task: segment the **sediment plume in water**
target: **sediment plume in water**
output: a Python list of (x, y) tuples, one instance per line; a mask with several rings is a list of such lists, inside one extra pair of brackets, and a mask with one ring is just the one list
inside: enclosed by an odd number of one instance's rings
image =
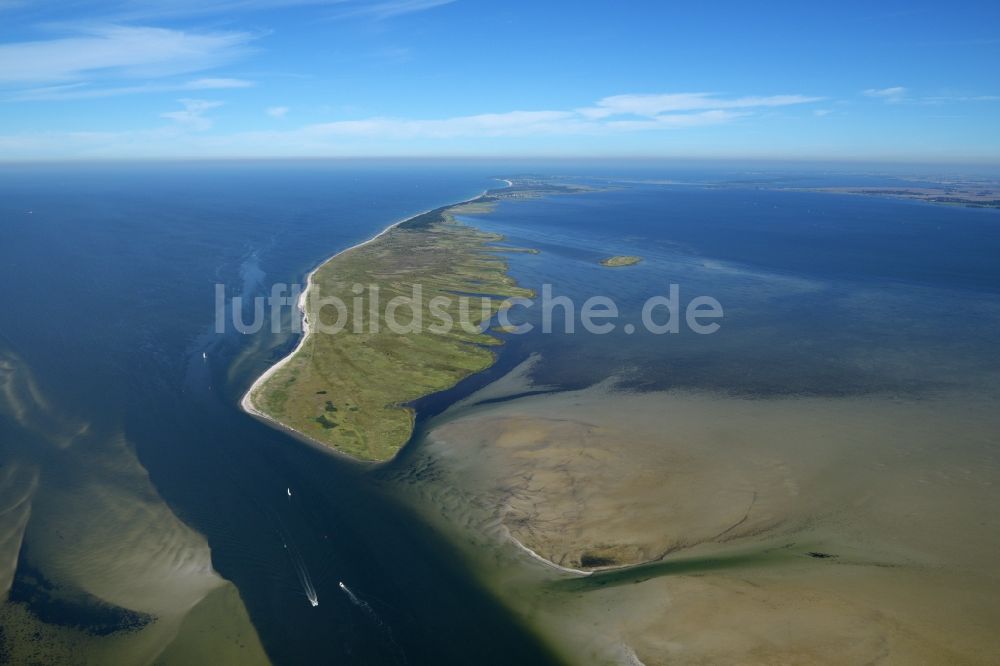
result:
[[(85, 421), (69, 419), (46, 395), (25, 363), (11, 350), (0, 345), (0, 457), (5, 463), (0, 479), (0, 583), (7, 598), (0, 606), (0, 652), (12, 663), (164, 663), (264, 664), (269, 663), (236, 589), (212, 568), (210, 550), (205, 538), (182, 523), (161, 498), (121, 432), (95, 432)], [(207, 641), (187, 618), (195, 614), (219, 629)]]

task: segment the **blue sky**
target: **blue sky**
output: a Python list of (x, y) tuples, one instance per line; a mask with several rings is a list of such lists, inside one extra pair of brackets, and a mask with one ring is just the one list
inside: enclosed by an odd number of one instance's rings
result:
[(545, 2), (449, 0), (0, 0), (0, 159), (194, 157), (401, 156), (622, 156), (1000, 162), (1000, 3), (789, 3)]

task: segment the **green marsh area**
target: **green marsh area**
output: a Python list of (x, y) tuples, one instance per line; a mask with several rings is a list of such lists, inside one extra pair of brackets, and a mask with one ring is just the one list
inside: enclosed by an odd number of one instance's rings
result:
[[(508, 296), (530, 296), (533, 292), (519, 287), (507, 273), (507, 264), (494, 243), (502, 239), (456, 221), (454, 214), (487, 212), (490, 202), (482, 199), (425, 213), (400, 224), (370, 242), (333, 257), (312, 274), (306, 300), (309, 331), (303, 343), (284, 364), (251, 391), (250, 402), (259, 412), (310, 438), (356, 458), (375, 461), (391, 459), (412, 434), (415, 412), (407, 404), (418, 398), (451, 387), (466, 376), (489, 367), (494, 361), (493, 347), (501, 342), (482, 330)], [(398, 296), (407, 299), (394, 308), (389, 305)]]

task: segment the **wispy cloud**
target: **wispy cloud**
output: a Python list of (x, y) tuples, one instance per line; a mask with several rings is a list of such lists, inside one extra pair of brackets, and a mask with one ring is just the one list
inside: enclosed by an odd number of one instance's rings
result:
[(495, 113), (437, 119), (425, 119), (419, 120), (384, 117), (338, 121), (307, 126), (299, 131), (316, 136), (345, 136), (401, 139), (424, 138), (438, 139), (477, 136), (495, 137), (500, 136), (521, 136), (546, 133), (580, 132), (583, 128), (573, 113), (564, 111), (513, 111), (505, 113)]
[(378, 20), (383, 20), (406, 14), (419, 12), (450, 4), (456, 0), (385, 0), (373, 2), (351, 2), (349, 7), (340, 13), (338, 17), (368, 17)]
[(178, 100), (185, 108), (179, 110), (161, 113), (161, 117), (171, 120), (182, 127), (198, 131), (208, 130), (212, 125), (212, 120), (202, 115), (207, 111), (222, 106), (224, 102), (186, 98)]
[(588, 118), (601, 118), (625, 114), (646, 117), (655, 117), (666, 112), (732, 109), (748, 109), (758, 107), (770, 107), (794, 105), (820, 101), (824, 98), (798, 95), (748, 96), (732, 98), (723, 98), (714, 93), (697, 92), (693, 93), (650, 94), (631, 94), (606, 97), (598, 101), (595, 106), (578, 109), (579, 113)]
[[(71, 132), (39, 135), (0, 135), (0, 150), (6, 146), (13, 153), (33, 151), (37, 154), (71, 152), (75, 145), (80, 154), (107, 156), (130, 155), (141, 147), (144, 155), (291, 156), (311, 156), (356, 154), (405, 154), (417, 145), (463, 146), (469, 141), (513, 140), (496, 144), (501, 147), (520, 137), (603, 137), (647, 132), (692, 130), (737, 122), (749, 122), (763, 111), (778, 106), (799, 105), (820, 99), (801, 95), (726, 98), (716, 95), (700, 94), (626, 95), (605, 98), (586, 108), (561, 110), (520, 110), (438, 118), (369, 117), (312, 124), (284, 129), (249, 131), (232, 134), (191, 132), (208, 129), (213, 125), (205, 113), (220, 106), (222, 102), (193, 99), (180, 99), (183, 108), (161, 114), (173, 122), (172, 126), (122, 133)], [(266, 114), (279, 118), (288, 114), (288, 107), (278, 106), (265, 109)]]
[(887, 103), (899, 103), (907, 99), (908, 89), (902, 86), (896, 86), (880, 89), (867, 89), (863, 91), (863, 95), (881, 100)]
[[(453, 2), (456, 0), (76, 0), (64, 3), (63, 11), (82, 20), (94, 20), (95, 16), (111, 22), (131, 23), (155, 20), (225, 15), (231, 16), (237, 13), (247, 13), (303, 7), (312, 7), (319, 11), (334, 9), (336, 17), (358, 16), (372, 18), (378, 20), (423, 11)], [(0, 0), (0, 10), (30, 8), (31, 3), (25, 0)]]
[(593, 106), (569, 110), (510, 111), (433, 119), (412, 119), (392, 117), (379, 117), (314, 124), (295, 130), (299, 135), (314, 137), (350, 137), (399, 140), (412, 139), (447, 139), (471, 137), (516, 137), (546, 135), (594, 135), (691, 128), (723, 124), (753, 115), (756, 110), (771, 107), (804, 104), (817, 101), (823, 98), (798, 95), (764, 96), (726, 98), (708, 93), (683, 93), (655, 95), (620, 95), (601, 99)]
[(84, 82), (41, 87), (18, 91), (5, 98), (9, 101), (59, 101), (109, 97), (134, 94), (229, 89), (247, 88), (256, 85), (253, 81), (231, 78), (202, 78), (183, 82), (159, 84), (147, 83), (132, 86), (96, 87)]
[(991, 102), (1000, 101), (1000, 95), (973, 95), (951, 94), (937, 95), (923, 97), (919, 100), (925, 104), (943, 104), (959, 102)]
[(95, 77), (154, 78), (179, 75), (207, 69), (229, 63), (247, 52), (254, 35), (247, 32), (197, 32), (151, 27), (107, 25), (80, 27), (73, 35), (46, 40), (9, 43), (0, 45), (0, 84), (38, 84), (80, 81)]
[(863, 91), (864, 95), (872, 98), (879, 99), (889, 104), (898, 104), (903, 103), (921, 105), (942, 105), (956, 103), (981, 102), (991, 102), (1000, 101), (1000, 95), (959, 93), (948, 91), (933, 95), (919, 94), (901, 86), (881, 89), (870, 89)]
[(304, 6), (329, 6), (351, 1), (348, 0), (174, 0), (88, 0), (92, 6), (100, 6), (105, 10), (115, 11), (147, 16), (160, 15), (196, 15), (273, 10)]

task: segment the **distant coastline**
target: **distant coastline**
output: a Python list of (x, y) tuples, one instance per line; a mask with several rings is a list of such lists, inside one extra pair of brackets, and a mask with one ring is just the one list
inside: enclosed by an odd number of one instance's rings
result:
[(934, 187), (896, 187), (890, 186), (870, 187), (826, 187), (804, 188), (785, 187), (776, 189), (790, 191), (800, 191), (913, 200), (932, 204), (958, 206), (973, 208), (1000, 209), (1000, 186), (994, 184), (966, 183), (944, 184)]

